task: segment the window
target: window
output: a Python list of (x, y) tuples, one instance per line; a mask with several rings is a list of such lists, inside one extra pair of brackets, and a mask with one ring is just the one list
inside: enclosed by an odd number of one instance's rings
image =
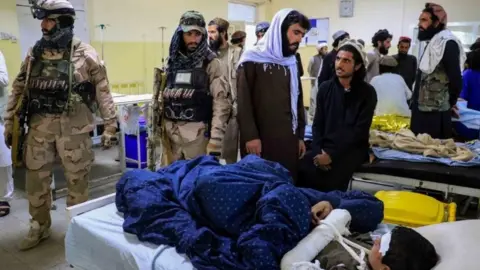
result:
[(228, 20), (231, 21), (238, 21), (250, 23), (255, 23), (256, 19), (256, 8), (254, 5), (242, 4), (230, 2), (228, 4)]

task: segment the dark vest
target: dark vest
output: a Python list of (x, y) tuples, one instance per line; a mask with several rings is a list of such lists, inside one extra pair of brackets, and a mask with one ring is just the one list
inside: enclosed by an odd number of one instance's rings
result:
[(70, 53), (66, 52), (61, 60), (45, 60), (40, 58), (32, 63), (28, 84), (29, 98), (29, 104), (28, 109), (30, 114), (62, 114), (67, 105), (69, 96), (70, 73), (73, 68), (72, 64), (70, 62)]
[(207, 123), (211, 121), (212, 115), (212, 98), (209, 87), (209, 78), (206, 69), (206, 67), (210, 61), (206, 60), (198, 66), (191, 69), (179, 70), (175, 72), (169, 72), (167, 75), (167, 84), (165, 89), (163, 92), (164, 110), (164, 114), (167, 119), (173, 121), (202, 122)]
[(72, 41), (71, 50), (66, 51), (62, 59), (56, 60), (46, 60), (41, 58), (32, 62), (27, 88), (29, 92), (28, 109), (28, 114), (61, 114), (68, 108), (72, 110), (68, 105), (78, 102), (83, 102), (94, 113), (97, 109), (95, 86), (90, 81), (76, 82), (73, 73), (75, 69), (74, 65), (71, 61), (71, 53), (80, 45), (81, 41), (75, 38)]
[(442, 63), (439, 63), (435, 70), (430, 74), (426, 74), (422, 72), (421, 77), (420, 85), (418, 102), (418, 106), (419, 110), (424, 112), (437, 111), (448, 111), (450, 108), (449, 97), (450, 99), (448, 84), (449, 86), (449, 80), (446, 74), (445, 69)]

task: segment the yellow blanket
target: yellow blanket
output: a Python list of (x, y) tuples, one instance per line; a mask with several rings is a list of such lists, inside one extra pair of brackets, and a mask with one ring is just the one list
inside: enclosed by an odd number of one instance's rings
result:
[(398, 131), (402, 129), (408, 129), (410, 126), (410, 119), (411, 118), (402, 116), (394, 115), (380, 115), (378, 116), (374, 116), (372, 122), (371, 129), (387, 132), (391, 132), (393, 133)]
[(370, 142), (371, 146), (375, 146), (397, 150), (415, 154), (421, 154), (425, 156), (444, 158), (449, 158), (455, 161), (469, 161), (477, 155), (468, 149), (468, 148), (456, 145), (453, 139), (442, 140), (438, 139), (433, 139), (429, 134), (420, 134), (416, 136), (409, 129), (403, 129), (393, 134), (375, 130), (370, 130)]

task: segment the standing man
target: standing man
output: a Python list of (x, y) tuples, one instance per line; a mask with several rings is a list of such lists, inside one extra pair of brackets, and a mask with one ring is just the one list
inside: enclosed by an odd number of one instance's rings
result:
[(201, 155), (210, 154), (221, 154), (222, 145), (227, 124), (231, 111), (228, 90), (228, 83), (225, 69), (215, 53), (208, 47), (206, 26), (204, 18), (198, 11), (188, 11), (182, 15), (179, 26), (175, 32), (170, 43), (166, 87), (162, 94), (163, 98), (164, 125), (162, 128), (169, 144), (162, 146), (163, 151), (170, 153), (174, 161), (181, 159), (192, 159)]
[(317, 97), (317, 107), (312, 128), (313, 138), (312, 151), (308, 153), (302, 162), (300, 182), (303, 186), (323, 191), (339, 190), (346, 191), (355, 170), (364, 162), (368, 160), (369, 138), (369, 131), (377, 101), (375, 90), (372, 86), (364, 81), (366, 74), (365, 61), (367, 56), (363, 50), (363, 46), (354, 40), (350, 40), (341, 45), (337, 55), (336, 64), (336, 77), (320, 85)]
[(246, 32), (242, 31), (237, 31), (233, 33), (231, 37), (231, 43), (232, 45), (240, 47), (243, 50), (245, 46), (246, 36)]
[(342, 30), (338, 30), (340, 31), (335, 32), (332, 37), (334, 41), (332, 45), (334, 49), (328, 53), (324, 58), (321, 68), (320, 74), (318, 75), (317, 86), (318, 87), (324, 82), (329, 80), (333, 78), (335, 74), (335, 64), (337, 52), (340, 44), (344, 41), (350, 39), (349, 33)]
[(113, 99), (110, 92), (106, 71), (93, 47), (75, 38), (73, 32), (75, 12), (71, 3), (65, 0), (43, 0), (33, 4), (32, 11), (33, 17), (40, 20), (43, 36), (29, 52), (14, 82), (5, 114), (5, 137), (10, 147), (12, 138), (14, 115), (19, 113), (16, 109), (18, 103), (24, 100), (28, 116), (28, 133), (25, 140), (26, 190), (29, 202), (30, 222), (30, 231), (20, 244), (20, 250), (31, 249), (50, 236), (51, 217), (50, 212), (52, 199), (50, 188), (53, 167), (56, 157), (60, 157), (64, 169), (68, 188), (67, 207), (87, 201), (89, 172), (94, 158), (91, 139), (89, 134), (95, 127), (94, 113), (99, 110), (104, 121), (105, 130), (102, 136), (103, 145), (109, 147), (116, 138), (117, 121)]
[(412, 90), (413, 84), (415, 80), (417, 68), (417, 60), (415, 56), (408, 54), (411, 44), (411, 38), (403, 36), (399, 38), (399, 42), (397, 46), (398, 50), (398, 54), (394, 56), (398, 63), (396, 72), (401, 76), (402, 76), (410, 90)]
[(318, 54), (313, 56), (310, 61), (308, 67), (308, 72), (310, 77), (316, 78), (315, 80), (311, 80), (310, 102), (309, 111), (309, 116), (312, 120), (315, 112), (316, 96), (318, 88), (317, 85), (317, 79), (319, 75), (321, 66), (322, 66), (323, 59), (328, 52), (328, 45), (325, 43), (319, 43), (317, 47)]
[[(8, 201), (12, 198), (14, 190), (13, 181), (13, 175), (11, 154), (10, 150), (5, 144), (5, 139), (0, 139), (0, 217), (7, 216), (10, 212), (10, 206)], [(4, 128), (4, 122), (2, 116), (4, 112), (6, 106), (8, 95), (7, 87), (9, 83), (9, 79), (5, 59), (1, 51), (0, 53), (0, 128), (1, 132), (0, 136), (3, 136)]]
[(303, 157), (305, 150), (303, 139), (305, 128), (305, 111), (303, 105), (303, 96), (300, 90), (300, 81), (295, 54), (304, 35), (311, 28), (308, 18), (297, 11), (290, 9), (282, 9), (274, 16), (271, 27), (255, 47), (246, 51), (242, 55), (238, 72), (238, 118), (240, 130), (240, 142), (242, 156), (249, 154), (255, 154), (265, 159), (278, 162), (289, 170), (294, 181), (297, 179), (297, 171), (299, 159)]
[[(328, 52), (328, 47), (327, 43), (321, 43), (316, 46), (317, 51), (317, 54), (313, 56), (310, 60), (308, 67), (308, 72), (310, 77), (318, 77), (323, 59), (326, 55)], [(315, 83), (314, 79), (311, 82), (311, 86), (314, 87)]]
[(261, 22), (256, 25), (255, 34), (257, 38), (255, 45), (259, 44), (258, 43), (263, 37), (269, 28), (270, 27), (270, 23), (265, 21), (263, 22)]
[(228, 34), (229, 22), (220, 18), (215, 18), (208, 24), (208, 33), (210, 48), (214, 51), (218, 53), (218, 56), (224, 67), (226, 67), (226, 71), (228, 83), (228, 89), (230, 100), (232, 107), (232, 112), (229, 119), (223, 142), (222, 151), (222, 156), (226, 161), (228, 165), (236, 162), (238, 158), (238, 153), (239, 135), (237, 119), (236, 120), (237, 112), (236, 68), (238, 64), (242, 50), (241, 48), (234, 46), (228, 44)]
[(393, 36), (389, 33), (387, 29), (382, 29), (377, 31), (372, 38), (372, 43), (374, 50), (367, 54), (367, 71), (366, 82), (370, 82), (373, 77), (379, 75), (379, 61), (382, 56), (388, 55), (388, 51), (391, 46), (391, 41)]
[(419, 17), (419, 25), (418, 39), (421, 41), (427, 41), (428, 43), (419, 64), (419, 69), (416, 80), (414, 92), (411, 105), (412, 110), (411, 125), (411, 129), (415, 134), (426, 133), (430, 135), (434, 138), (445, 139), (452, 137), (452, 113), (458, 117), (455, 107), (459, 94), (462, 88), (462, 79), (461, 68), (465, 62), (465, 54), (461, 43), (450, 30), (446, 29), (447, 19), (447, 14), (443, 7), (439, 5), (428, 2)]
[(392, 56), (383, 56), (379, 61), (379, 67), (380, 75), (373, 77), (370, 83), (376, 91), (378, 102), (375, 111), (375, 116), (392, 115), (397, 115), (407, 117), (411, 117), (411, 112), (408, 103), (412, 96), (412, 92), (408, 87), (403, 78), (399, 74), (395, 73), (398, 63), (396, 59)]

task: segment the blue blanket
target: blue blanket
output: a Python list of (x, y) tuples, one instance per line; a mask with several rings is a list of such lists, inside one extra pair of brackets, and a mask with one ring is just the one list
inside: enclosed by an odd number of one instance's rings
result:
[(372, 147), (373, 152), (376, 157), (380, 159), (395, 160), (400, 160), (413, 162), (434, 163), (439, 163), (444, 164), (450, 166), (471, 167), (475, 167), (480, 166), (480, 141), (477, 140), (470, 143), (456, 143), (459, 145), (464, 146), (470, 149), (470, 150), (477, 155), (470, 161), (455, 161), (449, 158), (445, 158), (429, 157), (418, 154), (413, 154), (401, 151), (386, 148), (376, 147)]
[(143, 170), (137, 170), (126, 172), (117, 184), (116, 203), (118, 210), (124, 214), (125, 221), (123, 227), (126, 232), (134, 234), (142, 241), (146, 241), (159, 245), (175, 246), (179, 254), (186, 254), (197, 269), (279, 269), (279, 263), (283, 255), (294, 247), (311, 229), (311, 206), (320, 201), (327, 200), (336, 208), (347, 209), (352, 214), (351, 230), (362, 232), (374, 230), (383, 218), (383, 203), (370, 195), (359, 191), (323, 193), (315, 190), (297, 188), (292, 184), (288, 171), (277, 163), (266, 161), (255, 156), (248, 156), (236, 164), (222, 166), (212, 157), (205, 156), (189, 161), (179, 161), (155, 173)]

